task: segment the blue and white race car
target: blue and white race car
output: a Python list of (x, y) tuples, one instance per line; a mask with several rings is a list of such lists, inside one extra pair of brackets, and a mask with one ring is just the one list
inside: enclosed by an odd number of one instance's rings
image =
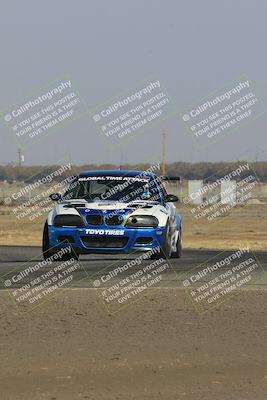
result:
[(176, 258), (181, 257), (182, 249), (182, 220), (173, 203), (178, 201), (178, 197), (167, 193), (161, 178), (153, 173), (144, 171), (111, 170), (82, 171), (71, 183), (63, 197), (58, 193), (51, 194), (50, 198), (58, 202), (49, 213), (43, 232), (43, 254), (44, 260), (65, 247), (71, 247), (71, 251), (65, 258), (78, 258), (80, 254), (105, 253), (126, 253), (138, 251), (150, 251), (158, 248), (153, 257)]

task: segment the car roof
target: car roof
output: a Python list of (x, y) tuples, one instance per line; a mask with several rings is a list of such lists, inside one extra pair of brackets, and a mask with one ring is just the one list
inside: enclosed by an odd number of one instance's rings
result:
[(151, 177), (155, 176), (156, 175), (150, 172), (139, 170), (94, 170), (92, 171), (83, 171), (79, 173), (79, 177), (94, 176), (98, 175), (99, 176), (132, 176), (143, 175)]

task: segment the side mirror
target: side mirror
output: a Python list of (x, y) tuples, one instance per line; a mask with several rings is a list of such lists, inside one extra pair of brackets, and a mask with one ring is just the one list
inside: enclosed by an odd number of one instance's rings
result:
[(179, 198), (175, 195), (171, 194), (167, 194), (165, 201), (168, 202), (179, 202)]
[(60, 193), (53, 193), (49, 195), (49, 198), (53, 201), (57, 201), (61, 200), (62, 197)]

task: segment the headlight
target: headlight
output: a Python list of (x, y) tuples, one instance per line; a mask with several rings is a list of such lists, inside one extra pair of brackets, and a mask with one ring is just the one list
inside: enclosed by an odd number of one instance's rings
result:
[(84, 226), (84, 223), (81, 217), (77, 215), (71, 215), (65, 214), (67, 215), (57, 215), (54, 220), (54, 224), (53, 225), (57, 227), (80, 227)]
[(151, 228), (155, 228), (158, 226), (158, 222), (159, 222), (157, 218), (153, 216), (139, 215), (133, 215), (135, 216), (130, 216), (126, 222), (125, 226), (131, 228), (146, 228), (144, 227)]

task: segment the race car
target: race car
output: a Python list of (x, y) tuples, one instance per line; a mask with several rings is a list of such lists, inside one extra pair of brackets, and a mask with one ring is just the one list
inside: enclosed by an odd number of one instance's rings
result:
[(57, 203), (49, 213), (43, 232), (43, 256), (46, 260), (53, 254), (66, 247), (71, 247), (71, 251), (65, 255), (64, 259), (74, 258), (78, 259), (80, 254), (107, 253), (127, 253), (143, 251), (150, 251), (154, 258), (180, 258), (182, 253), (182, 219), (173, 203), (180, 201), (176, 195), (167, 194), (163, 179), (152, 172), (125, 170), (97, 170), (95, 171), (84, 171), (75, 177), (64, 194), (54, 193), (49, 197)]

